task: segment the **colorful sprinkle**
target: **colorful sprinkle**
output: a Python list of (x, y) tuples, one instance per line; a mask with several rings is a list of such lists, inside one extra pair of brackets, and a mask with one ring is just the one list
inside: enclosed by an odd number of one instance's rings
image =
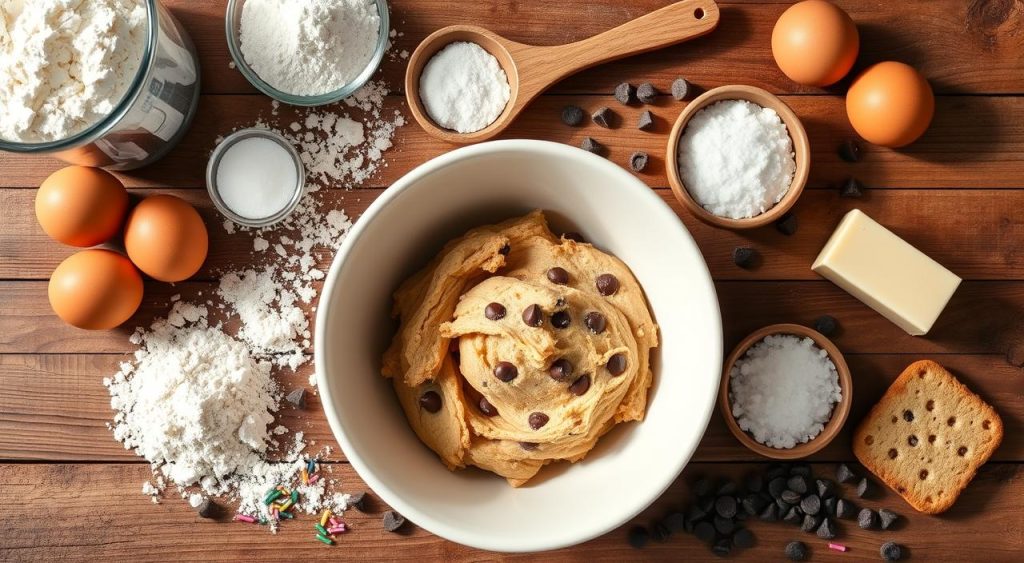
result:
[(321, 542), (328, 545), (334, 545), (334, 541), (325, 535), (319, 534), (317, 534), (316, 538)]
[(347, 527), (343, 524), (341, 525), (328, 528), (327, 531), (331, 534), (339, 533), (343, 533), (347, 531)]
[(301, 471), (301, 479), (303, 484), (308, 484), (309, 480), (309, 476), (307, 471), (304, 467)]
[(314, 473), (316, 468), (315, 466), (315, 462), (313, 459), (309, 459), (307, 463), (307, 469), (308, 473)]
[(291, 504), (293, 504), (297, 503), (299, 499), (299, 495), (298, 492), (293, 490), (290, 494), (290, 498)]
[(261, 525), (265, 525), (268, 524), (268, 520), (265, 518), (261, 517), (259, 520), (259, 524)]
[(344, 525), (343, 521), (342, 521), (338, 518), (335, 516), (331, 516), (328, 522), (329, 522), (330, 526), (333, 527)]
[(236, 514), (234, 518), (237, 522), (238, 521), (249, 523), (254, 523), (257, 521), (254, 517), (243, 514)]
[(834, 543), (829, 543), (828, 548), (833, 550), (842, 552), (846, 552), (848, 549), (845, 545)]
[(329, 533), (327, 529), (323, 526), (318, 523), (314, 525), (315, 529), (320, 533), (326, 536), (330, 534)]
[(315, 484), (319, 479), (321, 474), (317, 473), (310, 477), (308, 483), (311, 485)]
[(270, 505), (273, 501), (282, 496), (282, 492), (277, 489), (271, 489), (264, 498), (263, 501), (265, 505)]
[(331, 509), (325, 509), (321, 517), (319, 522), (321, 526), (326, 526), (330, 517), (332, 516)]
[(288, 519), (293, 519), (294, 515), (289, 512), (285, 511), (282, 511), (278, 513), (280, 517)]
[(280, 511), (286, 511), (290, 509), (294, 504), (289, 498), (284, 504), (280, 506)]

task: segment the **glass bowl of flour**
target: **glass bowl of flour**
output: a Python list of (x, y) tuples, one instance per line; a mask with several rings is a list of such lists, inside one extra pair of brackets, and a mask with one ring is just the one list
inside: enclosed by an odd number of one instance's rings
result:
[(353, 94), (367, 82), (377, 70), (389, 45), (389, 12), (386, 0), (229, 0), (226, 12), (225, 27), (228, 46), (236, 67), (254, 87), (270, 97), (286, 104), (302, 106), (318, 106), (337, 102)]

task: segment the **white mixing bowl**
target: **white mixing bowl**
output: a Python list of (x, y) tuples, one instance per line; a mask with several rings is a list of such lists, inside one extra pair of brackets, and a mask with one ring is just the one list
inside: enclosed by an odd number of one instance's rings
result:
[[(384, 192), (359, 219), (337, 255), (325, 283), (316, 320), (315, 359), (319, 389), (331, 428), (352, 466), (385, 503), (430, 532), (465, 545), (497, 551), (520, 552), (561, 548), (591, 539), (620, 526), (654, 501), (677, 477), (695, 450), (714, 408), (722, 360), (721, 319), (714, 287), (700, 252), (677, 216), (651, 189), (612, 162), (575, 148), (548, 142), (515, 140), (491, 142), (459, 149), (420, 165)], [(392, 293), (402, 280), (425, 265), (447, 241), (470, 228), (519, 215), (538, 208), (546, 210), (554, 229), (579, 232), (590, 242), (625, 261), (643, 286), (662, 335), (653, 363), (655, 374), (645, 421), (618, 425), (582, 462), (551, 464), (527, 485), (517, 490), (495, 475), (475, 469), (450, 472), (410, 429), (389, 382), (380, 375), (380, 359), (396, 328), (389, 316)]]

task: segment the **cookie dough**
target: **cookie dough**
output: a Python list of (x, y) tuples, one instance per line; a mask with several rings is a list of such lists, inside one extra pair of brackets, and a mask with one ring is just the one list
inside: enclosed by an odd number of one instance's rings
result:
[(429, 265), (406, 281), (395, 294), (394, 315), (401, 319), (401, 326), (383, 360), (382, 373), (391, 379), (405, 414), (418, 437), (452, 470), (472, 465), (505, 477), (514, 487), (528, 482), (547, 462), (582, 459), (616, 423), (643, 419), (652, 375), (649, 356), (659, 341), (642, 289), (624, 263), (590, 245), (552, 234), (541, 211), (526, 216), (473, 230), (448, 244)]

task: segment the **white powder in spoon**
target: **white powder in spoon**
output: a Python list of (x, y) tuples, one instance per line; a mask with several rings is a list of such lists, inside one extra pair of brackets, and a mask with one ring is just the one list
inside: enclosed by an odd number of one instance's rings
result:
[(439, 126), (462, 133), (472, 133), (485, 128), (498, 118), (510, 99), (511, 91), (507, 77), (496, 58), (480, 46), (470, 42), (456, 42), (446, 46), (432, 57), (424, 67), (420, 77), (420, 98), (431, 119)]

